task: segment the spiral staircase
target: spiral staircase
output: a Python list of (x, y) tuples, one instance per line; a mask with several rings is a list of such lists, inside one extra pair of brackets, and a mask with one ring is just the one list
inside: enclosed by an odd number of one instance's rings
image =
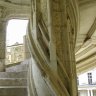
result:
[[(91, 69), (95, 67), (96, 67), (95, 61), (96, 53), (96, 42), (95, 44), (96, 36), (96, 0), (0, 0), (0, 27), (0, 31), (1, 29), (0, 36), (4, 38), (0, 38), (1, 45), (0, 46), (1, 61), (2, 61), (6, 58), (4, 56), (5, 52), (5, 48), (6, 42), (5, 44), (6, 31), (5, 33), (6, 25), (8, 20), (14, 18), (19, 18), (28, 19), (29, 21), (27, 33), (27, 44), (29, 51), (30, 55), (31, 55), (29, 60), (28, 58), (28, 65), (27, 76), (26, 76), (25, 72), (19, 72), (22, 68), (18, 70), (19, 67), (12, 67), (6, 70), (7, 72), (1, 72), (0, 79), (0, 89), (0, 95), (5, 96), (9, 95), (16, 96), (18, 95), (18, 93), (22, 96), (55, 96), (77, 96), (78, 92), (77, 93), (76, 73), (77, 71), (77, 76), (78, 75)], [(4, 70), (4, 67), (2, 63), (2, 67)], [(14, 68), (15, 72), (12, 72)]]

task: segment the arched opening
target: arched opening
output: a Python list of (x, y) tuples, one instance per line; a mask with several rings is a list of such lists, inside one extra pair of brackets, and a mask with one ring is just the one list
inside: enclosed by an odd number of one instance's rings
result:
[(6, 36), (6, 63), (4, 64), (11, 64), (23, 61), (24, 59), (24, 36), (26, 35), (26, 31), (28, 22), (28, 20), (18, 19), (12, 19), (8, 21), (7, 29)]

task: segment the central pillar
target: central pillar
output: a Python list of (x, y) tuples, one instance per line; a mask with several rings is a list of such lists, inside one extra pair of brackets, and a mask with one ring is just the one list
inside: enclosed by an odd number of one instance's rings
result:
[[(49, 12), (50, 20), (49, 18), (50, 22), (48, 25), (49, 29), (52, 29), (48, 32), (50, 32), (50, 36), (52, 41), (50, 43), (52, 42), (53, 46), (54, 44), (56, 49), (57, 67), (57, 72), (66, 89), (68, 94), (71, 96), (77, 96), (77, 86), (76, 71), (75, 54), (75, 49), (76, 31), (77, 33), (76, 29), (76, 25), (75, 27), (76, 23), (76, 18), (74, 18), (74, 11), (77, 11), (72, 9), (75, 5), (74, 0), (73, 1), (72, 3), (71, 0), (49, 0), (49, 4), (50, 12), (49, 10), (50, 14)], [(66, 94), (61, 95), (64, 96), (62, 95), (67, 96)], [(74, 6), (71, 5), (73, 4)]]
[[(46, 83), (53, 93), (57, 95), (55, 96), (77, 96), (77, 79), (76, 72), (75, 53), (75, 48), (76, 36), (78, 24), (77, 8), (77, 4), (75, 0), (47, 0), (48, 14), (46, 11), (42, 12), (43, 7), (42, 9), (41, 7), (45, 0), (36, 0), (32, 0), (32, 19), (33, 17), (32, 33), (30, 30), (28, 35), (30, 44), (31, 45), (30, 48), (36, 61), (37, 61), (38, 68), (39, 68), (42, 75), (42, 76), (46, 82)], [(48, 15), (48, 18), (43, 18), (47, 15), (46, 14)], [(42, 89), (42, 87), (40, 85), (38, 88)], [(49, 40), (47, 39), (47, 35), (49, 36)], [(45, 22), (48, 20), (48, 21), (46, 24)], [(33, 78), (35, 77), (34, 75)], [(46, 35), (45, 33), (46, 31)], [(33, 52), (32, 50), (33, 48)], [(43, 22), (40, 22), (41, 21)], [(42, 85), (43, 87), (43, 84)]]

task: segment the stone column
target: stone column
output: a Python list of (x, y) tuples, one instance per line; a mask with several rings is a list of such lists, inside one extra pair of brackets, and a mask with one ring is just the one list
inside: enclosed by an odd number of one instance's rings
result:
[[(29, 37), (32, 46), (33, 45), (30, 49), (33, 49), (32, 53), (33, 53), (35, 58), (37, 61), (38, 67), (43, 74), (42, 75), (52, 90), (54, 94), (55, 94), (58, 96), (77, 96), (77, 79), (76, 72), (75, 53), (75, 45), (76, 39), (77, 25), (77, 17), (76, 12), (77, 8), (75, 7), (78, 5), (74, 4), (77, 2), (74, 0), (47, 0), (48, 4), (48, 22), (47, 26), (50, 37), (50, 46), (48, 47), (50, 50), (50, 59), (47, 63), (46, 57), (45, 59), (43, 55), (42, 56), (43, 52), (41, 51), (39, 51), (38, 42), (36, 36), (37, 36), (37, 32), (41, 32), (38, 29), (38, 23), (40, 19), (40, 15), (44, 14), (43, 13), (41, 14), (42, 11), (40, 9), (40, 0), (33, 0), (33, 4), (32, 2), (34, 8), (33, 13), (33, 24), (32, 29), (34, 34), (29, 33)], [(38, 86), (41, 88), (43, 87)], [(42, 49), (44, 48), (39, 48)], [(42, 30), (41, 31), (42, 33)], [(40, 38), (39, 39), (40, 41)], [(34, 76), (33, 77), (34, 79)]]
[(0, 71), (5, 71), (5, 60), (6, 46), (6, 23), (4, 22), (0, 22)]
[[(53, 61), (57, 62), (57, 67), (57, 72), (66, 89), (64, 90), (63, 91), (67, 90), (65, 91), (71, 96), (77, 96), (77, 82), (76, 84), (77, 80), (76, 71), (75, 54), (75, 50), (74, 52), (75, 48), (76, 32), (77, 32), (75, 28), (76, 28), (75, 23), (76, 25), (76, 18), (74, 18), (74, 12), (77, 10), (72, 10), (74, 9), (70, 7), (72, 7), (71, 3), (74, 4), (73, 8), (74, 6), (75, 8), (75, 5), (74, 0), (73, 1), (72, 3), (71, 0), (47, 0), (49, 1), (50, 15), (49, 14), (50, 19), (49, 19), (50, 21), (48, 25), (50, 34), (50, 38), (51, 38), (50, 42), (52, 46), (51, 49), (50, 49), (51, 51), (53, 46), (53, 50), (54, 49), (56, 50), (51, 52), (54, 54), (49, 54), (53, 56)], [(67, 94), (62, 93), (64, 94), (59, 96), (67, 96)], [(54, 59), (54, 57), (55, 55), (56, 56), (55, 58), (57, 59)], [(56, 63), (52, 62), (52, 63), (56, 64)]]

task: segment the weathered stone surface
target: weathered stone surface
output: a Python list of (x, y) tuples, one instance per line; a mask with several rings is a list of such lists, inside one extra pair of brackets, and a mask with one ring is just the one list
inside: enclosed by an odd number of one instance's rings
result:
[(27, 84), (27, 80), (26, 79), (18, 78), (1, 78), (0, 81), (0, 86), (26, 86)]
[(27, 96), (27, 89), (25, 88), (16, 88), (12, 87), (14, 88), (0, 88), (0, 96)]
[(47, 1), (45, 0), (40, 0), (41, 5), (40, 3), (41, 11), (40, 9), (42, 16), (42, 17), (47, 27), (48, 23), (48, 12)]
[(0, 78), (6, 78), (4, 79), (9, 78), (27, 78), (27, 72), (0, 72)]
[[(5, 70), (5, 59), (0, 59), (0, 72), (4, 72)], [(3, 54), (4, 54), (4, 53), (3, 52)]]

